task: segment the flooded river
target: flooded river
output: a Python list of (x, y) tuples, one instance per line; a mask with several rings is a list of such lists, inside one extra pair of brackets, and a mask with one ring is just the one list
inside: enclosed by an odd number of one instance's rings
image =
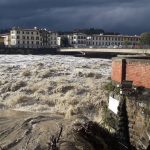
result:
[(72, 129), (72, 125), (77, 121), (84, 123), (88, 120), (99, 122), (102, 120), (102, 103), (107, 101), (107, 97), (103, 88), (106, 83), (109, 82), (111, 74), (111, 60), (107, 59), (93, 58), (79, 58), (71, 56), (49, 55), (42, 56), (22, 55), (0, 55), (0, 143), (1, 149), (27, 150), (34, 149), (47, 149), (47, 144), (51, 136), (57, 134), (63, 125), (63, 136), (67, 137)]

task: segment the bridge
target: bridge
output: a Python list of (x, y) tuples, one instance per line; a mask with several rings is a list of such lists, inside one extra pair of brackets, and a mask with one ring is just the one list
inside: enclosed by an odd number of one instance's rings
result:
[(149, 54), (150, 56), (150, 49), (117, 49), (103, 48), (97, 49), (99, 48), (62, 48), (58, 49), (58, 52), (66, 54), (72, 54), (85, 55), (89, 56), (87, 55), (91, 56), (89, 55), (93, 55), (97, 56), (95, 55), (101, 56), (99, 55), (112, 56), (117, 56), (119, 54), (128, 54), (132, 55), (133, 53), (133, 55), (138, 54)]

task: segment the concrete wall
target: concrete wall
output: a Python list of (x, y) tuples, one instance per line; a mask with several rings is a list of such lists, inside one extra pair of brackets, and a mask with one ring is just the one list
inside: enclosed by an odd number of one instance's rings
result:
[(61, 52), (83, 52), (87, 53), (85, 52), (99, 53), (104, 52), (109, 54), (110, 53), (120, 53), (121, 55), (121, 53), (125, 54), (123, 53), (128, 54), (150, 54), (150, 49), (123, 49), (115, 48), (117, 49), (113, 48), (62, 48), (58, 50)]

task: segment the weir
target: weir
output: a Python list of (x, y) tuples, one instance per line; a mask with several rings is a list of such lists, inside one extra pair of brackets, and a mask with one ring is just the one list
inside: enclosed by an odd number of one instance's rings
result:
[(81, 49), (73, 48), (41, 48), (37, 49), (25, 48), (16, 48), (0, 47), (0, 54), (19, 54), (26, 55), (30, 54), (37, 55), (53, 54), (68, 55), (72, 55), (80, 57), (80, 56), (85, 57), (95, 57), (110, 58), (115, 57), (120, 54), (123, 55), (128, 55), (143, 54), (150, 55), (150, 49), (111, 49), (109, 48), (105, 49), (87, 48), (79, 48)]

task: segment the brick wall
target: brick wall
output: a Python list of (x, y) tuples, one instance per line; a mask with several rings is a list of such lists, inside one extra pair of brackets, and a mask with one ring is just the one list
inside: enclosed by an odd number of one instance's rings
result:
[(138, 86), (142, 86), (146, 88), (150, 88), (150, 59), (141, 59), (129, 58), (131, 59), (125, 58), (114, 58), (112, 62), (112, 80), (120, 83), (124, 80), (128, 80), (133, 81), (133, 85)]

